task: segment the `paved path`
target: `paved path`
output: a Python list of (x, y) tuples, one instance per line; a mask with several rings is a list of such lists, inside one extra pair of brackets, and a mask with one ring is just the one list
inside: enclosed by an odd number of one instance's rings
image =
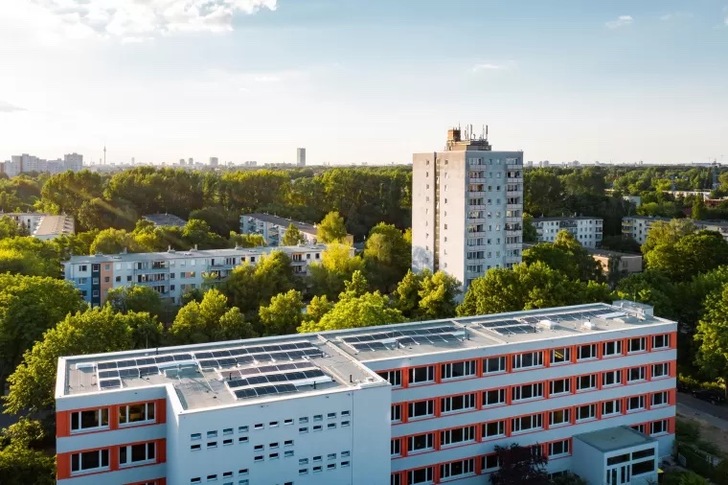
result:
[(677, 393), (677, 413), (688, 417), (692, 417), (701, 420), (722, 430), (728, 431), (728, 406), (722, 405), (714, 405), (685, 393)]

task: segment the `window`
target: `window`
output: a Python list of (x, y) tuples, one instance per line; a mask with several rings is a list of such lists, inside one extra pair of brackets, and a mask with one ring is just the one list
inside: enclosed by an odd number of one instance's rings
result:
[(432, 416), (434, 413), (434, 400), (427, 400), (425, 401), (421, 401), (409, 403), (409, 418), (418, 418)]
[(397, 422), (401, 421), (401, 405), (399, 404), (393, 404), (391, 407), (390, 418), (392, 422)]
[(645, 366), (630, 368), (628, 371), (628, 375), (627, 382), (630, 383), (645, 380)]
[(327, 429), (336, 429), (337, 425), (336, 423), (328, 423), (327, 425)]
[(434, 366), (425, 366), (423, 367), (409, 368), (409, 384), (415, 384), (429, 382), (434, 382)]
[(201, 438), (201, 433), (194, 433), (190, 435), (190, 439), (193, 441), (202, 439)]
[(550, 382), (550, 395), (556, 395), (569, 393), (571, 390), (571, 385), (570, 387), (571, 382), (570, 378), (565, 378), (563, 379), (555, 380)]
[(234, 434), (233, 433), (233, 428), (226, 428), (224, 429), (223, 430), (223, 436), (230, 435)]
[(342, 421), (341, 423), (341, 427), (349, 427), (350, 425), (350, 421), (346, 420), (347, 421)]
[(320, 473), (322, 471), (322, 467), (320, 466), (317, 466), (313, 467), (313, 472), (316, 473)]
[(615, 371), (610, 371), (603, 373), (603, 377), (602, 384), (603, 387), (618, 385), (622, 383), (622, 370), (613, 370)]
[(440, 477), (443, 478), (457, 477), (467, 475), (474, 473), (474, 459), (467, 459), (440, 465)]
[(533, 384), (529, 384), (518, 386), (512, 388), (512, 400), (516, 401), (523, 400), (538, 398), (543, 398), (543, 383), (535, 383)]
[(549, 425), (553, 427), (570, 423), (570, 409), (561, 409), (559, 410), (551, 411), (549, 414)]
[(191, 451), (200, 451), (201, 449), (201, 444), (193, 444), (195, 445), (191, 445), (190, 448)]
[(543, 366), (543, 352), (528, 352), (530, 353), (517, 354), (512, 357), (513, 363), (513, 368), (516, 369)]
[(264, 427), (263, 423), (258, 423), (254, 425), (254, 429), (256, 430), (260, 430), (264, 429)]
[(627, 399), (627, 411), (635, 411), (644, 409), (645, 403), (644, 396), (635, 396)]
[(71, 412), (71, 431), (86, 431), (101, 428), (105, 428), (109, 426), (109, 413), (108, 408), (101, 408), (103, 409), (90, 410), (75, 412)]
[(648, 460), (632, 464), (631, 470), (632, 472), (632, 476), (636, 476), (641, 475), (647, 473), (654, 472), (655, 468), (655, 463), (654, 459)]
[(322, 431), (323, 428), (322, 425), (314, 425), (313, 427), (313, 431), (315, 432)]
[(225, 446), (229, 446), (233, 444), (233, 439), (226, 439), (223, 441), (223, 445)]
[(641, 337), (639, 338), (635, 338), (629, 339), (628, 344), (628, 352), (631, 353), (644, 351), (646, 348), (646, 338)]
[(470, 376), (474, 376), (476, 373), (476, 365), (475, 361), (466, 361), (462, 362), (458, 362), (445, 364), (441, 365), (441, 375), (443, 379), (455, 379)]
[(665, 363), (654, 364), (652, 367), (652, 373), (651, 375), (653, 379), (656, 378), (666, 377), (669, 376), (669, 363), (665, 362)]
[(389, 382), (392, 386), (397, 387), (401, 386), (401, 378), (402, 374), (401, 370), (393, 370), (391, 371), (383, 371), (377, 372), (378, 375)]
[(127, 465), (138, 464), (155, 460), (155, 443), (151, 442), (147, 443), (137, 444), (120, 447), (119, 450), (119, 465)]
[(249, 440), (250, 439), (246, 436), (242, 436), (238, 438), (238, 442), (241, 443), (247, 443)]
[(152, 402), (122, 406), (119, 409), (119, 425), (147, 422), (155, 421), (155, 403), (153, 402)]
[(654, 407), (669, 404), (669, 396), (667, 390), (662, 392), (654, 393), (651, 397), (651, 406)]
[(427, 467), (415, 470), (410, 470), (408, 473), (408, 484), (411, 485), (431, 483), (433, 479), (433, 467)]
[(530, 415), (512, 419), (512, 430), (515, 434), (515, 432), (523, 432), (542, 428), (542, 414), (534, 414)]
[(262, 455), (256, 455), (258, 456), (254, 456), (254, 462), (260, 462), (264, 460), (264, 456)]
[(441, 412), (456, 412), (475, 408), (475, 393), (448, 397), (441, 399)]
[(506, 359), (503, 355), (499, 357), (493, 357), (483, 360), (483, 373), (488, 374), (497, 373), (506, 371)]
[(344, 451), (342, 451), (340, 455), (342, 458), (351, 456), (350, 455), (350, 451), (346, 450)]
[(591, 375), (580, 376), (576, 378), (576, 385), (577, 391), (584, 391), (594, 389), (596, 388), (596, 374), (589, 374)]
[(596, 344), (589, 344), (585, 345), (578, 346), (578, 352), (577, 356), (578, 360), (583, 360), (594, 359), (597, 357)]
[(300, 418), (299, 419), (299, 424), (305, 424), (309, 422), (309, 418), (307, 417), (302, 417)]
[(620, 400), (614, 400), (610, 401), (606, 401), (602, 403), (602, 415), (605, 416), (621, 414), (622, 409), (621, 405), (622, 401)]
[(494, 454), (490, 454), (482, 457), (481, 460), (481, 466), (482, 470), (487, 471), (492, 471), (496, 470), (501, 466), (498, 459), (498, 455)]
[(667, 433), (668, 431), (668, 420), (659, 420), (661, 421), (656, 421), (652, 423), (651, 424), (651, 429), (650, 433), (653, 435), (663, 433)]
[(279, 426), (279, 422), (277, 421), (271, 421), (273, 422), (269, 422), (269, 427), (274, 428)]
[(505, 389), (494, 389), (483, 392), (483, 406), (492, 406), (506, 403)]
[(209, 442), (207, 443), (207, 447), (208, 449), (212, 449), (217, 448), (217, 442), (215, 441), (211, 442)]
[(611, 356), (622, 355), (622, 341), (612, 341), (603, 343), (603, 357)]
[(637, 460), (643, 458), (649, 457), (653, 457), (655, 454), (655, 450), (654, 448), (651, 448), (647, 449), (636, 451), (632, 453), (632, 461)]
[(217, 437), (217, 431), (207, 431), (207, 433), (206, 435), (208, 439)]
[(299, 427), (299, 433), (304, 434), (309, 432), (309, 428), (307, 427)]
[(559, 348), (551, 350), (551, 361), (550, 359), (551, 364), (561, 364), (570, 362), (571, 357), (570, 353), (571, 349), (567, 347), (565, 348)]
[(408, 450), (410, 453), (423, 451), (428, 450), (433, 448), (433, 441), (434, 437), (433, 433), (427, 433), (411, 436), (408, 439)]
[(505, 421), (501, 420), (502, 421), (495, 421), (486, 423), (482, 425), (482, 434), (484, 438), (489, 438), (503, 436), (505, 435)]
[(71, 473), (79, 473), (105, 469), (109, 467), (109, 449), (104, 449), (102, 450), (97, 450), (71, 454)]
[(343, 468), (348, 467), (350, 466), (350, 462), (348, 461), (342, 461), (340, 466)]
[(341, 411), (341, 417), (346, 417), (350, 416), (351, 412), (348, 410), (343, 410), (345, 411)]
[(293, 419), (289, 418), (284, 420), (284, 425), (292, 425), (294, 421)]
[(390, 455), (393, 456), (400, 456), (401, 454), (401, 442), (399, 438), (395, 438), (397, 439), (392, 439), (390, 445)]
[(303, 469), (299, 469), (298, 473), (300, 474), (298, 475), (307, 475), (308, 473), (308, 469), (306, 468), (301, 468)]
[(652, 346), (652, 350), (670, 348), (670, 337), (669, 333), (664, 335), (658, 335), (653, 337)]
[(549, 443), (549, 457), (554, 457), (566, 455), (570, 454), (570, 440), (568, 439)]
[(449, 445), (472, 441), (475, 439), (475, 426), (467, 426), (465, 427), (452, 429), (440, 432), (440, 436), (441, 446)]
[(287, 440), (285, 441), (284, 442), (284, 447), (288, 447), (293, 446), (294, 442), (293, 440)]
[(269, 459), (274, 460), (279, 458), (279, 453), (273, 453), (269, 454)]
[(577, 406), (576, 411), (576, 417), (577, 421), (592, 419), (596, 417), (596, 406), (593, 404), (588, 404), (590, 405)]

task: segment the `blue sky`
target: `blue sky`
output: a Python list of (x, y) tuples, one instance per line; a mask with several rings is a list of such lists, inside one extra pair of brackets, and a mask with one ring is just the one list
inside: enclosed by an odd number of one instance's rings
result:
[(616, 0), (605, 2), (566, 0), (448, 0), (145, 0), (2, 0), (0, 14), (0, 158), (27, 151), (50, 159), (74, 150), (97, 161), (106, 143), (110, 161), (173, 162), (183, 157), (202, 160), (214, 155), (225, 161), (294, 161), (296, 146), (307, 146), (309, 162), (407, 162), (413, 153), (440, 149), (450, 124), (489, 124), (494, 149), (524, 149), (526, 160), (638, 161), (661, 162), (728, 160), (728, 1)]

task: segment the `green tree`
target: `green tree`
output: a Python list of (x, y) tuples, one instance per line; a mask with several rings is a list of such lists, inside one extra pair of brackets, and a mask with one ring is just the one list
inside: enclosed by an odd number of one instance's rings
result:
[(631, 275), (619, 281), (616, 290), (616, 298), (630, 300), (653, 305), (655, 314), (667, 318), (675, 318), (677, 309), (675, 307), (679, 302), (679, 292), (673, 283), (663, 273), (649, 270), (645, 272)]
[(281, 240), (282, 246), (295, 246), (300, 243), (304, 243), (305, 239), (303, 235), (297, 227), (291, 222), (287, 228)]
[(326, 295), (319, 296), (314, 296), (311, 300), (306, 308), (306, 311), (302, 323), (303, 327), (308, 328), (315, 328), (323, 317), (332, 310), (334, 303), (329, 301)]
[(424, 276), (430, 274), (429, 269), (420, 273), (415, 273), (409, 270), (398, 284), (392, 295), (395, 305), (406, 318), (413, 319), (418, 314), (420, 299), (420, 293), (422, 286), (422, 280)]
[(269, 305), (260, 307), (259, 315), (263, 330), (263, 335), (282, 335), (294, 333), (301, 324), (303, 317), (303, 310), (304, 306), (301, 293), (295, 290), (290, 290), (287, 292), (276, 295), (271, 298)]
[(462, 302), (457, 309), (457, 313), (462, 316), (486, 314), (570, 305), (603, 301), (609, 301), (611, 294), (608, 287), (604, 284), (591, 281), (587, 283), (573, 280), (561, 272), (553, 269), (541, 261), (529, 265), (524, 263), (514, 266), (512, 270), (499, 268), (489, 270), (484, 276), (474, 280), (469, 287)]
[(141, 328), (147, 326), (152, 318), (147, 314), (130, 313), (126, 314), (114, 313), (111, 307), (105, 306), (70, 315), (45, 333), (42, 339), (35, 343), (31, 349), (25, 352), (22, 362), (8, 379), (10, 390), (5, 402), (5, 412), (16, 414), (26, 411), (32, 414), (45, 412), (54, 408), (54, 393), (58, 360), (62, 356), (101, 353), (134, 349), (134, 328)]
[(347, 232), (343, 217), (338, 212), (334, 211), (328, 213), (318, 225), (317, 228), (317, 240), (322, 243), (343, 242), (347, 236)]
[(388, 297), (383, 295), (378, 291), (361, 293), (362, 287), (366, 287), (366, 282), (361, 272), (356, 271), (347, 286), (347, 291), (341, 293), (339, 300), (331, 309), (320, 318), (318, 322), (307, 319), (298, 329), (301, 333), (381, 325), (401, 322), (406, 320), (399, 310), (394, 307)]
[(539, 445), (524, 447), (515, 443), (508, 446), (495, 446), (495, 452), (498, 458), (499, 468), (497, 471), (491, 474), (490, 479), (492, 485), (512, 485), (510, 484), (549, 485), (548, 475), (546, 471), (546, 458), (541, 454)]
[(343, 244), (332, 243), (322, 252), (321, 263), (313, 263), (309, 265), (309, 283), (311, 287), (311, 293), (317, 295), (326, 295), (333, 300), (344, 288), (345, 281), (350, 279), (354, 272), (364, 270), (364, 262), (361, 257), (354, 255), (351, 247)]
[(117, 287), (108, 291), (106, 300), (106, 304), (112, 307), (114, 311), (123, 313), (134, 312), (146, 312), (152, 315), (160, 316), (163, 312), (163, 304), (159, 293), (150, 287), (141, 285), (131, 285), (133, 286)]
[(522, 218), (523, 230), (523, 242), (528, 243), (533, 243), (537, 242), (538, 238), (537, 231), (533, 223), (533, 218), (529, 213), (524, 213)]
[(136, 245), (133, 236), (122, 229), (109, 228), (101, 231), (98, 233), (91, 244), (90, 249), (91, 254), (118, 254), (125, 251), (132, 252), (136, 252)]
[(31, 483), (35, 485), (52, 485), (56, 483), (55, 476), (55, 459), (41, 451), (26, 448), (25, 446), (13, 444), (0, 450), (0, 474), (3, 478), (3, 484), (8, 485), (25, 485)]
[(567, 472), (559, 476), (551, 479), (549, 483), (552, 485), (589, 485), (586, 481), (577, 475), (571, 472)]
[[(706, 314), (698, 324), (697, 331), (695, 338), (699, 345), (699, 351), (696, 357), (696, 363), (704, 374), (712, 378), (720, 379), (724, 384), (728, 384), (728, 285), (725, 285), (721, 291), (710, 296), (706, 304)], [(726, 394), (728, 397), (728, 386), (726, 386)]]
[(456, 300), (460, 292), (460, 283), (453, 277), (441, 271), (437, 271), (436, 273), (427, 275), (423, 277), (421, 287), (418, 293), (420, 298), (419, 305), (419, 316), (423, 319), (437, 319), (454, 317), (456, 313)]
[(695, 275), (709, 271), (721, 265), (728, 264), (728, 244), (720, 233), (712, 231), (701, 231), (681, 237), (676, 243), (660, 243), (644, 255), (647, 268), (653, 270), (662, 272), (675, 281), (684, 281), (689, 280)]
[(85, 307), (78, 291), (70, 284), (60, 280), (44, 277), (35, 277), (0, 274), (0, 389), (4, 389), (5, 378), (20, 364), (24, 352), (32, 347), (34, 343), (42, 337), (44, 332), (51, 328), (68, 314), (78, 311)]
[(642, 246), (642, 251), (645, 256), (653, 249), (659, 245), (672, 245), (676, 243), (685, 236), (695, 233), (697, 229), (695, 225), (691, 220), (685, 219), (673, 219), (669, 221), (656, 221), (651, 224), (645, 242)]
[(387, 292), (391, 291), (404, 276), (411, 266), (411, 242), (406, 241), (404, 233), (391, 224), (378, 223), (370, 232), (364, 246), (364, 260), (368, 279), (376, 289)]
[(59, 256), (55, 247), (51, 242), (44, 241), (30, 237), (14, 237), (0, 240), (0, 273), (7, 272), (20, 275), (33, 276), (47, 276), (57, 278), (61, 275), (61, 268)]
[(211, 231), (210, 227), (207, 222), (197, 219), (190, 219), (182, 229), (181, 236), (189, 247), (195, 247), (201, 250), (208, 249), (217, 249), (227, 247), (227, 241), (221, 236)]
[(8, 216), (0, 216), (0, 239), (12, 238), (19, 236), (27, 236), (28, 234), (24, 227), (18, 224), (15, 220)]
[(266, 246), (266, 242), (263, 236), (258, 234), (238, 234), (233, 231), (229, 232), (229, 246), (234, 247), (236, 246), (244, 248), (250, 248), (260, 246)]
[(707, 211), (704, 200), (703, 200), (702, 196), (695, 196), (693, 202), (691, 210), (691, 218), (694, 220), (701, 220), (706, 218)]
[(182, 344), (204, 343), (222, 340), (230, 340), (254, 337), (252, 326), (246, 321), (238, 308), (227, 308), (227, 298), (221, 292), (215, 289), (210, 289), (204, 296), (201, 302), (192, 301), (181, 308), (169, 330), (169, 334), (175, 343)]
[(539, 261), (544, 262), (553, 269), (561, 271), (571, 278), (586, 281), (602, 279), (601, 266), (581, 245), (571, 233), (565, 230), (560, 230), (553, 243), (540, 243), (523, 251), (523, 261), (529, 264)]

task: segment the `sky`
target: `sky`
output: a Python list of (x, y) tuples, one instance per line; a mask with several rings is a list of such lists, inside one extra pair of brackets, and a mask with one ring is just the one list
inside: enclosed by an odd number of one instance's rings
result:
[(494, 150), (524, 150), (524, 160), (674, 163), (720, 161), (728, 164), (728, 0), (612, 0), (605, 2), (578, 0), (1, 0), (0, 5), (0, 161), (25, 152), (52, 160), (72, 151), (84, 154), (86, 162), (99, 160), (106, 145), (108, 162), (171, 162), (190, 157), (205, 162), (213, 155), (225, 161), (294, 162), (297, 147), (306, 147), (308, 163), (406, 163), (414, 153), (443, 149), (447, 128), (460, 124), (487, 125)]

